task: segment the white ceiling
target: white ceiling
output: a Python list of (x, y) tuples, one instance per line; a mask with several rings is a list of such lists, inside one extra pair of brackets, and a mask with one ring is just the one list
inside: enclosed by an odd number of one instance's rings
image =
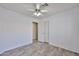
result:
[(45, 13), (43, 13), (43, 16), (37, 17), (36, 17), (32, 14), (34, 13), (27, 10), (30, 9), (34, 9), (35, 8), (34, 3), (0, 3), (0, 6), (8, 9), (14, 11), (25, 15), (30, 17), (39, 18), (45, 18), (51, 16), (55, 14), (63, 11), (68, 10), (77, 6), (79, 6), (79, 4), (77, 3), (48, 3), (48, 6), (43, 9), (47, 9), (49, 11)]

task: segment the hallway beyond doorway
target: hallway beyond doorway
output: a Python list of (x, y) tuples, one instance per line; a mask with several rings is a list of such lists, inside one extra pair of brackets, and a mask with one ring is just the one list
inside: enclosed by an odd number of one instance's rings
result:
[(33, 42), (39, 41), (38, 40), (38, 23), (34, 22), (33, 23)]

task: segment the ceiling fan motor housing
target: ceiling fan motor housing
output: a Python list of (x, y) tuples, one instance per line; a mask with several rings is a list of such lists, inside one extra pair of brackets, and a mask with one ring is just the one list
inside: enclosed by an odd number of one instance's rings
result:
[(35, 9), (36, 12), (40, 12), (40, 9)]

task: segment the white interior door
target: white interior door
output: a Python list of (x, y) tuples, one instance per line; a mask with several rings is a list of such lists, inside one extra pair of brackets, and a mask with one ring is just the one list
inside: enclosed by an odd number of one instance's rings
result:
[(38, 32), (38, 40), (42, 42), (48, 42), (49, 40), (49, 22), (47, 21), (41, 21), (43, 22), (39, 22), (39, 24), (38, 29), (39, 27)]
[(44, 23), (44, 41), (47, 42), (49, 41), (49, 23), (50, 22), (46, 21)]

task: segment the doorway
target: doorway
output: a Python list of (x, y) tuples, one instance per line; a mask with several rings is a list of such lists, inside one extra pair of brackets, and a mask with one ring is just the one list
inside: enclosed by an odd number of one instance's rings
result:
[(34, 22), (33, 23), (33, 42), (39, 41), (38, 40), (38, 23)]

